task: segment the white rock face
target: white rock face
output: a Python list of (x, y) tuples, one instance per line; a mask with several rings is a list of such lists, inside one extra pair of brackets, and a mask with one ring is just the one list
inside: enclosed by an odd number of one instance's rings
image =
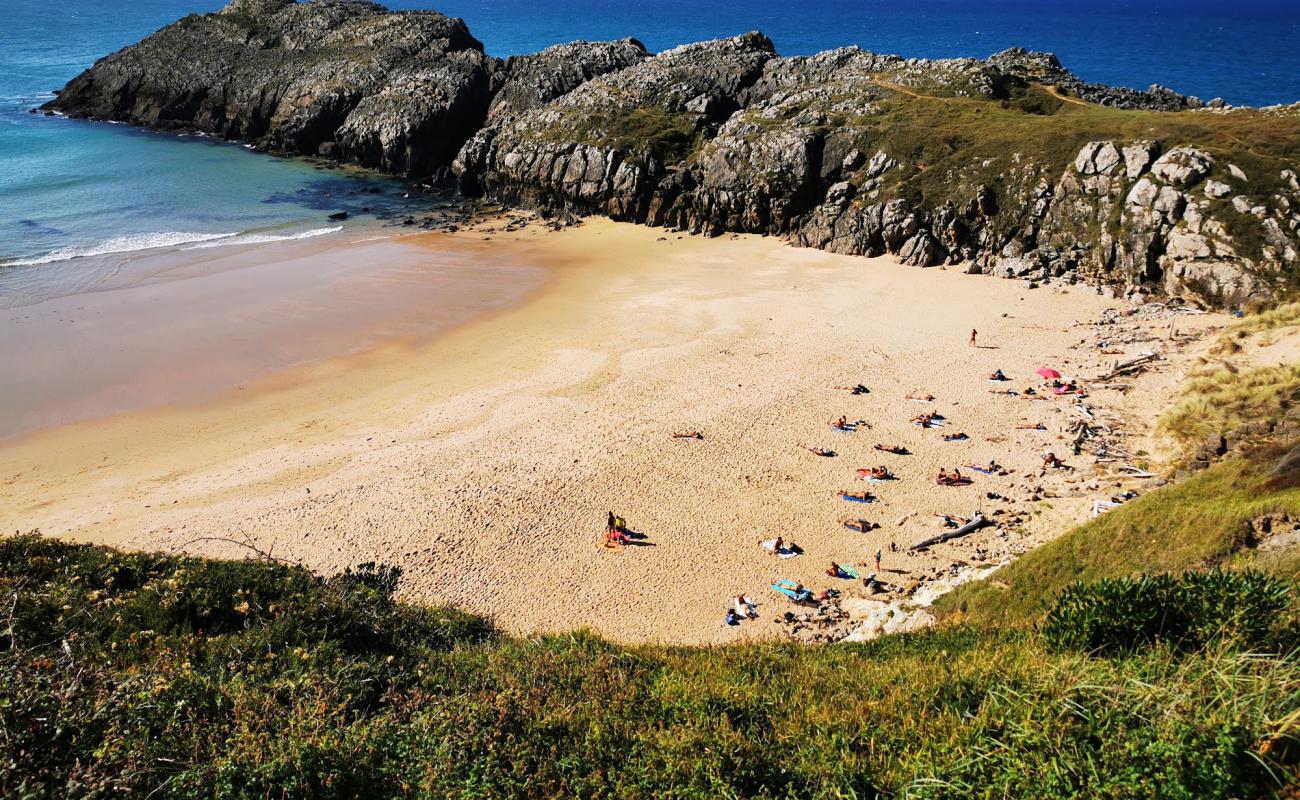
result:
[(1149, 167), (1155, 156), (1156, 146), (1152, 141), (1136, 141), (1124, 147), (1123, 152), (1126, 174), (1129, 180), (1135, 180)]
[(852, 598), (842, 601), (841, 608), (859, 625), (841, 641), (849, 642), (869, 641), (888, 634), (911, 632), (931, 627), (935, 622), (935, 616), (927, 609), (941, 596), (969, 581), (983, 579), (1009, 561), (990, 567), (967, 567), (954, 576), (929, 582), (920, 588), (908, 598), (887, 602), (862, 598)]
[(1205, 183), (1204, 192), (1207, 196), (1214, 198), (1222, 198), (1228, 196), (1232, 191), (1231, 187), (1224, 183), (1214, 180), (1210, 180)]
[(1214, 162), (1209, 155), (1194, 147), (1177, 147), (1162, 156), (1151, 166), (1151, 173), (1169, 184), (1180, 187), (1190, 186), (1209, 174)]
[(1083, 147), (1078, 154), (1075, 161), (1075, 169), (1083, 175), (1095, 175), (1108, 174), (1121, 163), (1121, 154), (1114, 144), (1108, 140), (1100, 142), (1090, 142)]

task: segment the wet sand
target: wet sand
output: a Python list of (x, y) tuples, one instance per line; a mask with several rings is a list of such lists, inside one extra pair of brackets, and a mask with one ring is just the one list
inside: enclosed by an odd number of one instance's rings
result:
[(545, 269), (511, 260), (511, 251), (486, 249), (482, 241), (424, 239), (421, 245), (393, 235), (343, 242), (331, 237), (260, 246), (184, 249), (124, 258), (85, 259), (31, 268), (31, 272), (54, 269), (101, 277), (93, 288), (0, 312), (0, 440), (43, 427), (174, 402), (200, 399), (299, 364), (354, 352), (399, 337), (427, 337), (519, 303), (545, 281)]
[[(989, 490), (1024, 497), (1040, 482), (1041, 454), (1050, 448), (1064, 456), (1068, 402), (1034, 402), (990, 393), (989, 373), (1000, 367), (1018, 388), (1035, 384), (1041, 365), (1089, 376), (1102, 360), (1086, 345), (1088, 321), (1115, 304), (1085, 290), (1027, 290), (1014, 282), (793, 248), (759, 236), (709, 240), (593, 219), (563, 232), (415, 237), (402, 243), (441, 252), (452, 246), (547, 271), (548, 281), (520, 306), (422, 338), (402, 337), (355, 354), (288, 369), (201, 404), (155, 409), (42, 431), (0, 447), (0, 530), (27, 530), (135, 548), (173, 548), (237, 558), (247, 553), (233, 538), (326, 573), (367, 560), (402, 565), (404, 596), (490, 614), (506, 629), (522, 632), (591, 628), (617, 640), (716, 643), (779, 632), (770, 619), (789, 607), (767, 588), (777, 578), (852, 591), (856, 585), (824, 576), (828, 561), (862, 561), (883, 547), (885, 574), (896, 583), (945, 567), (974, 547), (1009, 548), (994, 532), (912, 557), (888, 552), (891, 540), (904, 547), (940, 531), (934, 514), (989, 510)], [(1081, 486), (1030, 507), (1014, 538), (1032, 542), (1085, 518), (1094, 494)], [(1139, 425), (1164, 403), (1169, 382), (1138, 379), (1125, 391), (1094, 394)], [(937, 487), (935, 472), (993, 459), (1012, 469), (1011, 477), (974, 476), (970, 487)], [(610, 551), (600, 546), (606, 512), (613, 510), (646, 536), (645, 545)], [(721, 624), (729, 598), (743, 590), (761, 601), (761, 619), (734, 629)], [(808, 555), (784, 561), (765, 555), (756, 543), (777, 535), (800, 543)], [(856, 479), (855, 469), (888, 463), (900, 480), (873, 486)], [(923, 431), (908, 419), (930, 409), (947, 416), (945, 427)], [(841, 415), (870, 422), (872, 429), (842, 434), (828, 423)], [(872, 505), (844, 502), (834, 492), (868, 489), (880, 497)], [(866, 535), (843, 527), (844, 517), (869, 519), (882, 527)], [(871, 449), (876, 442), (907, 446), (912, 456), (890, 456)], [(834, 388), (860, 382), (872, 391), (859, 397)], [(800, 445), (834, 448), (834, 458), (813, 456)], [(916, 390), (936, 396), (926, 404), (905, 399)], [(702, 431), (703, 440), (671, 438), (686, 429)], [(968, 433), (967, 442), (945, 442), (943, 433)], [(1016, 429), (1040, 421), (1047, 432)], [(967, 346), (974, 327), (981, 347)]]

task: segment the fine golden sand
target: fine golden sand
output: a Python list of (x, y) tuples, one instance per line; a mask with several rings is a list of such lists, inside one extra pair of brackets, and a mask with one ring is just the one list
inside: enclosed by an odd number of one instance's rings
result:
[[(424, 235), (407, 240), (432, 249), (492, 253), (550, 268), (546, 286), (521, 305), (427, 341), (396, 341), (353, 355), (279, 373), (201, 405), (155, 409), (41, 431), (0, 447), (0, 527), (138, 548), (173, 548), (239, 558), (243, 542), (327, 573), (367, 560), (401, 565), (404, 595), (490, 614), (506, 629), (527, 632), (589, 627), (617, 640), (712, 643), (777, 633), (770, 619), (788, 607), (767, 588), (777, 578), (860, 593), (862, 585), (824, 576), (829, 561), (861, 562), (883, 547), (885, 579), (896, 584), (946, 568), (980, 546), (996, 557), (1081, 520), (1094, 500), (1114, 491), (1062, 439), (1069, 401), (1034, 402), (989, 392), (1038, 384), (1034, 371), (1046, 365), (1085, 379), (1117, 357), (1097, 355), (1087, 323), (1115, 303), (1083, 290), (1026, 289), (1014, 282), (788, 247), (759, 236), (709, 240), (596, 220), (554, 233)], [(940, 532), (934, 513), (969, 514), (979, 507), (1017, 509), (1027, 517), (1021, 529), (1000, 538), (994, 530), (915, 556), (889, 552)], [(1174, 378), (1164, 374), (1132, 381), (1127, 393), (1095, 392), (1090, 403), (1124, 408), (1112, 421), (1139, 430), (1162, 404)], [(601, 548), (606, 512), (612, 510), (645, 536), (645, 546)], [(760, 600), (760, 621), (724, 627), (723, 610), (740, 591)], [(763, 553), (757, 542), (779, 535), (802, 545), (807, 555), (783, 561)], [(971, 487), (939, 488), (932, 479), (940, 467), (961, 469), (975, 479)], [(856, 468), (887, 464), (900, 480), (873, 486), (856, 479)], [(1041, 455), (1050, 448), (1079, 471), (1040, 477)], [(1012, 470), (1007, 478), (970, 473), (964, 466), (994, 459)], [(923, 431), (908, 419), (931, 409), (948, 417), (944, 427)], [(841, 415), (870, 422), (872, 429), (842, 434), (828, 424)], [(871, 490), (881, 499), (868, 505), (841, 501), (834, 492)], [(881, 524), (867, 535), (843, 527), (847, 516)], [(876, 443), (905, 445), (912, 456), (873, 452)], [(858, 397), (834, 388), (858, 383), (872, 390)], [(800, 445), (835, 449), (834, 458), (813, 456)], [(999, 386), (986, 380), (999, 367), (1013, 380)], [(991, 490), (1017, 499), (1011, 506), (986, 499)], [(904, 399), (918, 390), (937, 398), (925, 404)], [(700, 431), (703, 440), (671, 438), (675, 431)], [(946, 443), (941, 436), (960, 431), (970, 440)], [(1046, 433), (1016, 429), (1042, 421)], [(981, 348), (967, 345), (974, 328)]]

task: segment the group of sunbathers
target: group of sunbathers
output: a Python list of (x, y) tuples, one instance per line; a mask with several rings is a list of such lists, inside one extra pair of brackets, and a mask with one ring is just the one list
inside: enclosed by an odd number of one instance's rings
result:
[(941, 467), (935, 480), (937, 484), (943, 486), (958, 486), (967, 484), (971, 481), (961, 474), (959, 469), (954, 469), (951, 473)]
[(793, 542), (787, 543), (780, 535), (773, 539), (760, 542), (761, 546), (772, 555), (788, 557), (800, 555), (804, 552), (800, 546)]
[(619, 547), (630, 543), (636, 538), (628, 528), (624, 519), (610, 511), (607, 516), (607, 524), (605, 542), (605, 547)]

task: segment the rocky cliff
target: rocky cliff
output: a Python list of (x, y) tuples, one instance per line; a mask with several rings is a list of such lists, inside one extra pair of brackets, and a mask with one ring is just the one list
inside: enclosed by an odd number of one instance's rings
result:
[(217, 14), (188, 17), (99, 62), (68, 85), (48, 107), (69, 115), (120, 120), (162, 128), (196, 128), (290, 154), (316, 154), (412, 177), (455, 175), (466, 194), (709, 234), (737, 231), (781, 235), (799, 244), (850, 254), (895, 253), (911, 265), (947, 264), (1029, 281), (1082, 280), (1233, 305), (1275, 297), (1296, 285), (1300, 239), (1300, 108), (1226, 109), (1158, 86), (1142, 91), (1084, 83), (1049, 55), (1016, 49), (979, 59), (907, 59), (849, 48), (785, 59), (761, 33), (688, 45), (651, 56), (636, 40), (573, 43), (502, 61), (485, 55), (462, 21), (427, 11), (394, 12), (356, 0), (237, 0)]

